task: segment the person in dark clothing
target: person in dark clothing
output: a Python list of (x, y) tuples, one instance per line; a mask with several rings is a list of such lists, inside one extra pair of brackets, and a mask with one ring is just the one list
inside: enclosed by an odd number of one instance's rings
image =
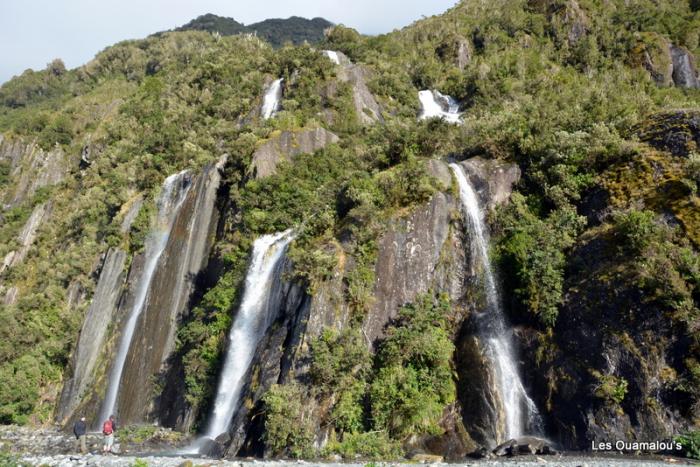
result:
[(87, 452), (86, 440), (87, 428), (85, 417), (81, 417), (80, 420), (76, 421), (73, 428), (74, 434), (76, 437), (76, 451), (79, 445), (81, 454), (86, 454)]

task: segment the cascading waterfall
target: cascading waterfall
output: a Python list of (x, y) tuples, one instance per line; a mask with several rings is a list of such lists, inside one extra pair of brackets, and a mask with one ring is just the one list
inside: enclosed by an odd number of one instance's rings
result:
[(340, 59), (338, 54), (336, 51), (328, 50), (323, 50), (323, 54), (327, 56), (334, 64), (339, 65), (340, 65)]
[(114, 413), (122, 375), (125, 363), (131, 344), (139, 317), (143, 309), (154, 274), (160, 258), (167, 244), (174, 221), (190, 187), (187, 170), (167, 177), (157, 202), (157, 212), (156, 223), (146, 239), (144, 253), (146, 258), (142, 275), (139, 279), (134, 298), (134, 302), (122, 332), (117, 352), (107, 385), (107, 391), (100, 415), (100, 420), (104, 420)]
[(472, 263), (481, 269), (485, 300), (485, 309), (476, 314), (476, 324), (483, 345), (485, 357), (490, 364), (496, 376), (495, 380), (494, 397), (501, 399), (494, 406), (501, 406), (504, 412), (500, 418), (504, 423), (505, 440), (529, 434), (538, 434), (541, 429), (539, 413), (534, 403), (527, 394), (516, 367), (514, 350), (503, 312), (498, 288), (488, 254), (489, 238), (484, 224), (484, 215), (477, 196), (462, 166), (451, 162), (450, 166), (457, 180), (464, 214), (467, 218), (470, 233)]
[(279, 110), (282, 96), (282, 88), (283, 78), (280, 78), (271, 83), (264, 95), (262, 108), (261, 110), (262, 118), (266, 120), (273, 117)]
[(240, 393), (244, 383), (244, 378), (252, 361), (258, 343), (276, 317), (280, 307), (281, 285), (280, 275), (282, 271), (283, 260), (287, 247), (294, 237), (291, 229), (283, 232), (260, 237), (254, 243), (251, 261), (247, 273), (243, 298), (229, 333), (229, 345), (220, 377), (214, 404), (203, 438), (214, 439), (228, 429), (240, 399)]
[(432, 90), (423, 90), (419, 92), (419, 98), (422, 109), (420, 119), (425, 119), (437, 117), (441, 118), (451, 123), (461, 123), (461, 114), (459, 111), (459, 104), (452, 97), (442, 94), (438, 91)]

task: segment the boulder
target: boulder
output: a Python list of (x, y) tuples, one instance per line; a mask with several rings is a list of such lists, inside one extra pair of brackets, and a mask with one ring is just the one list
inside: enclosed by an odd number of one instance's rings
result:
[(275, 174), (278, 165), (283, 161), (292, 161), (295, 156), (306, 153), (312, 153), (325, 147), (330, 144), (338, 142), (339, 138), (333, 133), (322, 128), (305, 130), (284, 131), (273, 136), (264, 143), (254, 152), (251, 165), (253, 174), (257, 178), (262, 178)]
[(557, 452), (548, 440), (531, 436), (524, 436), (519, 438), (509, 440), (496, 447), (492, 452), (497, 456), (512, 456), (524, 454), (539, 455), (547, 455), (556, 454)]

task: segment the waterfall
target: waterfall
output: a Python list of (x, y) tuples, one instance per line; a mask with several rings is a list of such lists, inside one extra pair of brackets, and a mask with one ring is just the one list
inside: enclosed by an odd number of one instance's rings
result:
[(190, 185), (187, 170), (166, 178), (157, 202), (157, 210), (156, 223), (147, 237), (144, 249), (145, 261), (143, 273), (139, 279), (135, 293), (134, 302), (122, 331), (118, 348), (107, 385), (107, 390), (100, 415), (100, 420), (104, 420), (114, 412), (115, 407), (125, 363), (134, 334), (139, 317), (144, 307), (150, 286), (160, 258), (167, 244), (174, 221), (181, 206), (187, 195)]
[(283, 260), (287, 247), (294, 237), (291, 229), (283, 232), (260, 237), (254, 243), (252, 255), (246, 278), (243, 297), (229, 333), (229, 343), (222, 370), (213, 407), (204, 437), (212, 439), (227, 431), (239, 402), (245, 376), (253, 359), (254, 353), (260, 340), (276, 317), (280, 306), (280, 289)]
[(338, 54), (336, 51), (328, 50), (323, 50), (323, 54), (327, 56), (334, 64), (339, 65), (340, 65), (340, 59)]
[(420, 115), (420, 119), (425, 119), (437, 117), (441, 118), (451, 123), (461, 123), (461, 115), (459, 111), (459, 104), (451, 97), (434, 90), (423, 90), (419, 92), (419, 99), (421, 104), (422, 110)]
[(262, 118), (266, 120), (274, 116), (279, 111), (282, 94), (282, 87), (283, 77), (274, 81), (267, 89), (264, 96), (261, 112)]
[(510, 335), (502, 308), (498, 287), (489, 257), (489, 237), (485, 226), (484, 213), (477, 196), (462, 166), (451, 162), (450, 166), (457, 180), (463, 212), (466, 217), (470, 235), (472, 264), (481, 269), (481, 278), (485, 299), (485, 309), (476, 314), (476, 322), (485, 357), (495, 374), (493, 396), (498, 399), (493, 406), (503, 408), (503, 413), (498, 418), (503, 424), (501, 430), (506, 437), (503, 441), (522, 436), (528, 433), (535, 434), (540, 431), (539, 413), (534, 403), (527, 394), (517, 370), (515, 355)]

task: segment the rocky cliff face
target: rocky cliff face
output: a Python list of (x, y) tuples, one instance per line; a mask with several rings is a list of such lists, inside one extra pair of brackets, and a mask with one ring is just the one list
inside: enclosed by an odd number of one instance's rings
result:
[(18, 139), (10, 140), (0, 134), (0, 161), (9, 167), (9, 176), (12, 182), (3, 189), (1, 193), (4, 207), (8, 208), (16, 206), (28, 199), (40, 188), (57, 184), (64, 180), (68, 173), (71, 165), (69, 160), (63, 150), (58, 147), (50, 151), (44, 151), (34, 142), (26, 142)]
[(283, 161), (291, 161), (295, 155), (307, 153), (312, 153), (328, 145), (339, 141), (339, 138), (334, 134), (322, 128), (317, 128), (312, 130), (286, 131), (272, 137), (258, 148), (253, 155), (251, 167), (256, 178), (260, 178), (272, 175), (276, 172), (276, 167)]
[(698, 88), (700, 84), (698, 80), (698, 72), (695, 58), (692, 53), (685, 48), (674, 44), (666, 38), (656, 34), (648, 34), (637, 46), (633, 51), (633, 56), (640, 60), (642, 65), (650, 74), (653, 80), (660, 86), (676, 86), (684, 88)]
[[(217, 195), (225, 158), (205, 168), (202, 174), (193, 178), (192, 185), (180, 208), (148, 293), (146, 304), (138, 322), (120, 382), (109, 382), (105, 380), (117, 336), (114, 330), (123, 326), (134, 299), (133, 292), (137, 281), (142, 279), (144, 260), (140, 254), (132, 259), (127, 279), (124, 285), (126, 253), (118, 249), (109, 249), (103, 262), (97, 286), (74, 353), (71, 377), (65, 382), (60, 404), (57, 412), (59, 420), (68, 420), (79, 412), (96, 416), (106, 384), (120, 384), (117, 406), (121, 423), (137, 423), (159, 417), (155, 402), (167, 381), (160, 382), (158, 378), (167, 373), (168, 359), (174, 349), (174, 339), (178, 323), (187, 312), (198, 274), (205, 268), (218, 224)], [(128, 229), (141, 205), (140, 199), (134, 202), (124, 216), (121, 228)]]
[[(374, 299), (362, 326), (362, 332), (370, 349), (382, 335), (386, 325), (395, 317), (399, 307), (414, 300), (417, 296), (430, 290), (447, 292), (456, 305), (454, 320), (459, 323), (468, 315), (471, 302), (469, 297), (470, 273), (467, 268), (468, 242), (463, 233), (459, 202), (450, 191), (452, 180), (447, 164), (433, 160), (429, 165), (431, 173), (445, 186), (445, 191), (436, 193), (429, 202), (416, 208), (412, 213), (388, 222), (385, 233), (381, 236), (375, 272)], [(296, 381), (304, 385), (309, 385), (309, 343), (325, 329), (341, 330), (348, 325), (349, 307), (344, 298), (343, 276), (354, 266), (348, 261), (342, 261), (329, 280), (317, 287), (313, 295), (308, 295), (298, 286), (289, 283), (280, 318), (260, 345), (247, 380), (243, 402), (235, 416), (227, 439), (218, 440), (227, 446), (222, 450), (229, 456), (245, 454), (264, 454), (259, 438), (262, 432), (261, 399), (272, 384)], [(463, 163), (478, 181), (479, 194), (488, 206), (494, 206), (507, 201), (512, 185), (520, 177), (516, 166), (478, 159)], [(442, 436), (415, 440), (417, 446), (459, 458), (476, 447), (464, 428), (461, 401), (446, 410), (442, 423), (447, 432)], [(326, 420), (329, 415), (327, 401), (318, 400), (311, 396), (310, 386), (306, 386), (309, 391), (304, 409), (315, 425), (315, 444), (319, 447), (326, 443), (330, 434)], [(461, 379), (465, 394), (474, 388), (474, 378), (483, 378), (487, 374), (472, 371), (469, 379)]]

